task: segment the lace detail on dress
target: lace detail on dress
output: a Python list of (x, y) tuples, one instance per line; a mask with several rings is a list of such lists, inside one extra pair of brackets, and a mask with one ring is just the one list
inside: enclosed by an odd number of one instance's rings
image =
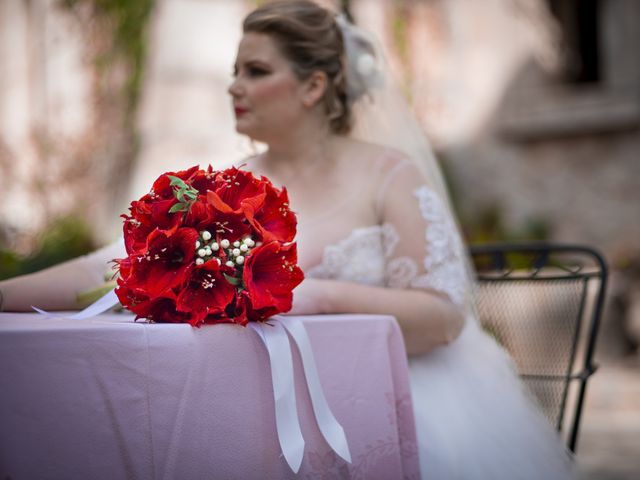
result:
[[(385, 255), (381, 239), (383, 228), (379, 225), (374, 225), (354, 229), (349, 236), (335, 244), (326, 246), (324, 250), (321, 263), (305, 272), (307, 277), (314, 278), (335, 279), (380, 286), (384, 285)], [(387, 232), (388, 237), (393, 239), (393, 233)], [(397, 244), (397, 231), (395, 235)]]
[(385, 258), (389, 258), (393, 253), (398, 243), (399, 243), (400, 237), (396, 229), (389, 223), (383, 223), (381, 227), (382, 243), (383, 251)]
[(452, 220), (438, 195), (425, 186), (417, 188), (413, 193), (418, 199), (421, 213), (427, 224), (425, 236), (427, 253), (424, 259), (424, 266), (426, 273), (411, 279), (410, 284), (412, 288), (429, 288), (446, 294), (458, 306), (464, 306), (467, 281), (462, 254), (462, 243), (456, 232), (456, 228)]
[(387, 266), (386, 275), (386, 285), (393, 288), (410, 288), (412, 279), (416, 278), (418, 273), (418, 267), (416, 262), (412, 259), (408, 257), (399, 257), (389, 261)]
[(324, 250), (321, 263), (305, 272), (307, 277), (342, 280), (394, 288), (412, 288), (433, 290), (446, 294), (457, 306), (464, 306), (467, 283), (466, 274), (462, 257), (462, 245), (453, 222), (438, 195), (425, 186), (421, 186), (412, 193), (418, 199), (420, 212), (426, 223), (425, 242), (426, 254), (423, 261), (424, 272), (413, 258), (406, 256), (392, 258), (401, 239), (397, 229), (390, 223), (357, 228), (347, 237), (335, 244), (326, 246)]

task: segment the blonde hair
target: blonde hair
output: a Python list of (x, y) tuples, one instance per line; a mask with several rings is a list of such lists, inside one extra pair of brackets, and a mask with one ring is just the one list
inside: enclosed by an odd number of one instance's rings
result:
[(290, 62), (295, 75), (301, 80), (305, 80), (315, 71), (323, 71), (327, 76), (328, 84), (322, 99), (331, 131), (338, 134), (348, 134), (352, 126), (352, 112), (348, 101), (344, 46), (343, 38), (334, 13), (308, 0), (281, 0), (262, 5), (248, 15), (243, 21), (243, 33), (249, 32), (266, 34), (273, 38), (283, 54)]

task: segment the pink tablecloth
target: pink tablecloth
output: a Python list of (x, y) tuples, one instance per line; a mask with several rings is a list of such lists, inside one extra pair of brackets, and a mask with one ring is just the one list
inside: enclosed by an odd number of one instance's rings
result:
[[(23, 479), (283, 479), (295, 477), (282, 457), (277, 439), (269, 362), (264, 345), (253, 330), (231, 325), (208, 326), (196, 329), (186, 325), (133, 323), (130, 315), (105, 314), (91, 320), (46, 319), (35, 314), (4, 314), (0, 315), (0, 478)], [(420, 476), (405, 354), (399, 329), (392, 317), (364, 315), (301, 316), (310, 337), (320, 376), (330, 407), (345, 429), (354, 462), (349, 466), (329, 449), (313, 420), (298, 353), (294, 348), (294, 366), (301, 427), (307, 445), (298, 478), (400, 479)]]

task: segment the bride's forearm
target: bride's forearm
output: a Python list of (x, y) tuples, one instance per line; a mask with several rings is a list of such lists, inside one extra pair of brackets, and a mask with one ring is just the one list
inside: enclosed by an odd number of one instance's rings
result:
[(70, 310), (80, 308), (77, 299), (77, 294), (99, 286), (105, 281), (105, 274), (109, 269), (109, 263), (112, 259), (124, 256), (124, 248), (120, 241), (91, 253), (37, 272), (6, 280), (0, 282), (0, 292), (2, 296), (2, 311), (31, 311), (31, 306), (52, 310)]
[(464, 324), (464, 313), (449, 301), (437, 294), (421, 290), (396, 289), (330, 280), (319, 280), (317, 286), (320, 290), (320, 307), (324, 313), (358, 313), (389, 314), (395, 316), (403, 333), (408, 354), (417, 354), (424, 353), (434, 348), (451, 342), (459, 335)]

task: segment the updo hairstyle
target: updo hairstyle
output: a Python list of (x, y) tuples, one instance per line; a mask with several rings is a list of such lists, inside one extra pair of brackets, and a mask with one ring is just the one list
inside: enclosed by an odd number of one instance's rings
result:
[(283, 54), (289, 61), (296, 76), (302, 81), (307, 79), (315, 71), (323, 71), (327, 75), (328, 83), (322, 99), (332, 132), (338, 134), (348, 134), (352, 126), (352, 113), (347, 94), (347, 81), (345, 63), (345, 50), (342, 33), (336, 22), (335, 14), (309, 0), (286, 0), (268, 3), (259, 7), (248, 15), (243, 22), (243, 33), (259, 33), (268, 35), (273, 38)]

